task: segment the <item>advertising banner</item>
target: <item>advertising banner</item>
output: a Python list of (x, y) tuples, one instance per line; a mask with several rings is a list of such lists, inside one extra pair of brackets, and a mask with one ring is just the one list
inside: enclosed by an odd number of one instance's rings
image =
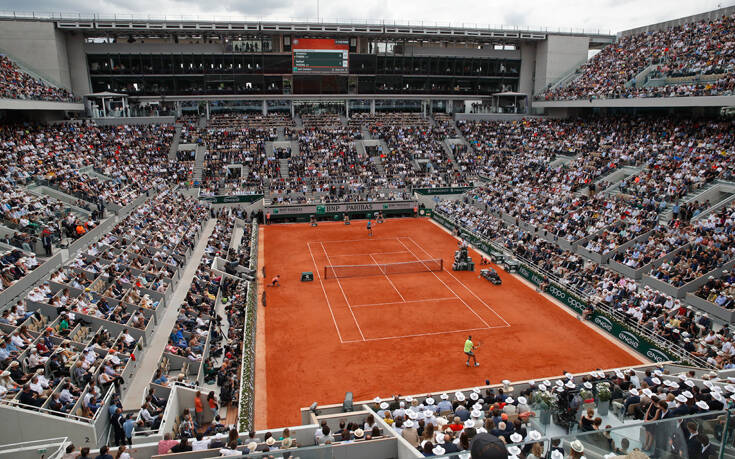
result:
[(231, 195), (209, 196), (201, 197), (200, 199), (214, 204), (231, 203), (250, 203), (255, 202), (263, 198), (263, 194), (251, 194), (249, 195)]

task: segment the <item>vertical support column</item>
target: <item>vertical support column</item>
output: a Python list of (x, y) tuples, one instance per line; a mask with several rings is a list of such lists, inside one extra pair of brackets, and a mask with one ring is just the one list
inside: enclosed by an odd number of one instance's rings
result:
[(431, 100), (429, 100), (427, 101), (428, 105), (428, 111), (430, 115), (433, 115), (433, 101)]
[(425, 119), (427, 116), (427, 102), (424, 100), (421, 101), (422, 109), (422, 115)]
[(176, 103), (176, 115), (177, 117), (181, 117), (182, 115), (182, 108), (181, 103), (182, 102), (178, 101)]
[(346, 100), (345, 101), (345, 115), (348, 120), (349, 120), (350, 115), (349, 110), (349, 106), (350, 100), (348, 99)]
[(375, 99), (371, 99), (370, 102), (370, 114), (373, 115), (375, 114)]
[(267, 115), (268, 113), (267, 103), (266, 100), (263, 100), (262, 103), (262, 113), (263, 115)]
[(445, 106), (445, 112), (449, 114), (450, 112), (451, 114), (451, 106), (453, 105), (453, 101), (451, 100), (447, 100)]
[(295, 107), (293, 101), (293, 99), (290, 103), (291, 118), (294, 119), (295, 117)]
[(209, 120), (210, 118), (210, 110), (209, 101), (207, 101), (205, 106), (206, 114), (206, 119)]

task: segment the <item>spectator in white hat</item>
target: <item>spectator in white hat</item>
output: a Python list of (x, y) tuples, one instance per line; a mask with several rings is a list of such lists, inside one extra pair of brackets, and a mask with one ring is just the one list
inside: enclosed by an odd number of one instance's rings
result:
[(410, 419), (403, 423), (403, 429), (400, 435), (416, 448), (420, 444), (418, 432), (414, 421)]

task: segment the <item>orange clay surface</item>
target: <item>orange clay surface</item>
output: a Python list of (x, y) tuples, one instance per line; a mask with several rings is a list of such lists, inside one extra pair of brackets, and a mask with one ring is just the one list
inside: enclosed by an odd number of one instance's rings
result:
[[(267, 305), (265, 310), (267, 401), (267, 426), (274, 427), (300, 424), (300, 409), (316, 401), (322, 404), (341, 403), (347, 390), (353, 392), (355, 401), (406, 394), (440, 391), (483, 385), (486, 378), (494, 385), (504, 379), (519, 380), (557, 376), (564, 371), (575, 372), (640, 364), (639, 360), (595, 332), (513, 276), (492, 264), (502, 279), (501, 287), (479, 278), (479, 255), (471, 250), (476, 272), (452, 272), (451, 267), (457, 240), (427, 219), (390, 219), (374, 225), (374, 235), (368, 238), (365, 221), (353, 220), (350, 226), (339, 223), (321, 223), (315, 228), (305, 224), (262, 225), (267, 283), (276, 274), (282, 275), (280, 287), (266, 287)], [(355, 265), (414, 261), (443, 258), (444, 271), (336, 279), (324, 279), (324, 265)], [(480, 367), (467, 368), (462, 346), (469, 333), (481, 344), (476, 353)], [(314, 282), (300, 282), (301, 271), (314, 271)]]

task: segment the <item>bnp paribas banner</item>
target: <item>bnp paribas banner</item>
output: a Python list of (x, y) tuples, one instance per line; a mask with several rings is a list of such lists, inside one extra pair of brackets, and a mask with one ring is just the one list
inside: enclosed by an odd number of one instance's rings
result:
[[(631, 348), (655, 362), (659, 362), (675, 360), (680, 360), (676, 357), (670, 356), (659, 348), (655, 344), (633, 332), (633, 330), (626, 327), (616, 320), (612, 320), (607, 316), (599, 312), (595, 311), (590, 318), (594, 324), (611, 334)], [(562, 287), (556, 284), (550, 284), (546, 292), (580, 314), (587, 306), (586, 302)], [(543, 282), (544, 277), (525, 264), (521, 264), (518, 270), (519, 274), (531, 282), (535, 285), (539, 285)]]
[(200, 197), (201, 200), (210, 202), (215, 204), (238, 203), (250, 203), (255, 202), (263, 198), (263, 194), (248, 194), (244, 195), (226, 195), (210, 196)]
[[(655, 344), (636, 333), (621, 323), (595, 310), (590, 319), (597, 326), (611, 334), (631, 348), (655, 362), (672, 361), (678, 361), (678, 357), (670, 356)], [(558, 284), (551, 283), (547, 290), (550, 295), (580, 314), (589, 306), (587, 302)], [(475, 246), (489, 253), (493, 250), (492, 246), (481, 238), (469, 232), (460, 225), (459, 230), (459, 235)], [(526, 279), (537, 286), (544, 282), (544, 276), (527, 264), (520, 264), (517, 272)], [(440, 213), (434, 212), (433, 218), (446, 227), (454, 229), (456, 224)]]
[(322, 215), (336, 213), (365, 212), (374, 212), (381, 211), (386, 212), (411, 210), (417, 207), (416, 201), (384, 201), (380, 202), (369, 202), (343, 203), (312, 205), (293, 205), (271, 206), (266, 207), (266, 212), (275, 216), (282, 215), (311, 214)]
[(440, 195), (461, 194), (474, 188), (469, 186), (467, 187), (451, 187), (429, 188), (414, 188), (413, 191), (419, 194), (424, 195)]

